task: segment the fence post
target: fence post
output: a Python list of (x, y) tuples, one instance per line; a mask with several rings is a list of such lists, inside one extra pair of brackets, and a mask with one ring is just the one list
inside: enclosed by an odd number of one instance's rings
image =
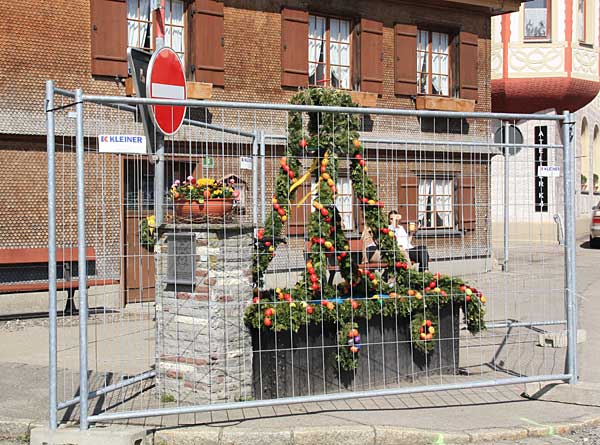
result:
[(261, 190), (260, 194), (261, 206), (261, 224), (264, 225), (266, 217), (265, 209), (266, 191), (266, 154), (265, 135), (265, 131), (261, 129), (260, 136), (260, 174)]
[(56, 258), (56, 220), (55, 171), (55, 126), (54, 103), (54, 83), (51, 79), (46, 84), (46, 102), (45, 106), (47, 127), (47, 159), (48, 181), (48, 258), (49, 304), (48, 308), (49, 314), (49, 426), (51, 430), (56, 429), (57, 423), (57, 290), (56, 279), (57, 275)]
[(87, 296), (87, 275), (85, 221), (85, 189), (84, 146), (83, 103), (83, 94), (81, 89), (77, 89), (75, 93), (76, 112), (77, 116), (76, 127), (76, 161), (77, 183), (77, 214), (78, 236), (78, 271), (79, 293), (79, 339), (80, 379), (80, 430), (88, 430), (88, 389), (87, 328), (88, 315)]
[[(504, 206), (503, 223), (503, 249), (504, 253), (503, 264), (503, 271), (508, 272), (509, 252), (509, 207), (510, 203), (509, 194), (509, 149), (508, 145), (503, 146), (504, 156), (504, 201), (503, 208)], [(510, 127), (508, 121), (504, 121), (504, 140), (505, 144), (510, 144)]]
[(253, 171), (252, 187), (253, 215), (253, 226), (256, 227), (258, 226), (258, 156), (259, 152), (258, 141), (258, 133), (255, 129), (253, 132), (252, 149), (252, 173)]
[(575, 194), (574, 186), (575, 182), (575, 153), (572, 142), (573, 134), (573, 127), (572, 114), (566, 110), (563, 114), (562, 131), (562, 136), (564, 147), (564, 198), (565, 226), (565, 303), (567, 315), (567, 328), (568, 342), (566, 372), (570, 375), (569, 384), (575, 384), (578, 380), (577, 349), (577, 322), (578, 316), (577, 312), (576, 281), (576, 245), (574, 200)]
[(164, 211), (164, 201), (165, 179), (165, 163), (164, 159), (165, 147), (164, 137), (161, 132), (157, 132), (156, 139), (156, 143), (157, 145), (155, 153), (156, 158), (155, 165), (154, 197), (155, 211), (155, 222), (156, 227), (160, 227), (163, 223)]

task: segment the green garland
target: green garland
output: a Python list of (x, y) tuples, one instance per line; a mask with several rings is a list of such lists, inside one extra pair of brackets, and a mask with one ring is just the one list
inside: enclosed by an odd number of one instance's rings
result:
[[(433, 318), (440, 308), (453, 302), (463, 308), (469, 331), (475, 333), (484, 329), (485, 297), (475, 289), (467, 286), (462, 280), (440, 274), (422, 273), (409, 269), (392, 232), (387, 228), (387, 218), (383, 213), (384, 203), (378, 199), (377, 188), (368, 175), (363, 146), (359, 140), (359, 119), (354, 113), (309, 113), (307, 123), (300, 112), (291, 112), (288, 118), (289, 135), (286, 156), (281, 159), (272, 202), (273, 206), (266, 220), (267, 224), (257, 232), (253, 262), (253, 276), (256, 286), (253, 302), (246, 310), (246, 323), (255, 329), (290, 330), (297, 332), (300, 327), (312, 323), (325, 323), (338, 327), (339, 362), (341, 369), (348, 371), (355, 369), (360, 351), (360, 335), (356, 321), (378, 315), (410, 318), (412, 342), (424, 354), (433, 349), (437, 325)], [(292, 289), (259, 290), (263, 285), (265, 272), (275, 254), (276, 247), (282, 241), (283, 229), (288, 219), (299, 181), (310, 181), (311, 174), (318, 183), (316, 199), (310, 204), (316, 209), (311, 214), (307, 231), (310, 246), (304, 274)], [(342, 229), (340, 216), (335, 206), (339, 156), (349, 158), (354, 193), (362, 206), (365, 222), (372, 232), (374, 241), (381, 253), (382, 262), (387, 265), (383, 273), (361, 269), (351, 261), (348, 244)], [(291, 99), (291, 104), (354, 107), (350, 95), (333, 89), (321, 88), (301, 91)], [(334, 261), (338, 264), (344, 282), (336, 286), (327, 285), (327, 265)], [(314, 159), (310, 174), (303, 176), (300, 159), (307, 154)], [(358, 295), (364, 298), (346, 298)]]

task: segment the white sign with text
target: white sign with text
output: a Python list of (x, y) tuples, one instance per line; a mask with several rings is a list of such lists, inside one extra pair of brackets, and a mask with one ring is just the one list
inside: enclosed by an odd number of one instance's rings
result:
[(560, 170), (561, 170), (560, 166), (538, 166), (537, 175), (539, 177), (559, 177), (560, 175)]
[(100, 153), (134, 154), (144, 154), (147, 152), (146, 145), (146, 137), (137, 135), (98, 135), (98, 147)]

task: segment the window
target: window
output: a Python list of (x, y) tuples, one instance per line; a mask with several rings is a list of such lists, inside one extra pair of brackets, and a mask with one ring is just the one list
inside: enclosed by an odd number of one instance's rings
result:
[(350, 49), (351, 45), (350, 36), (350, 21), (311, 15), (309, 19), (308, 53), (309, 71), (309, 84), (313, 86), (331, 86), (335, 88), (350, 89)]
[(419, 94), (448, 96), (450, 88), (449, 61), (449, 34), (425, 30), (418, 30), (417, 53), (417, 82)]
[[(128, 39), (128, 46), (150, 50), (154, 50), (154, 39), (152, 21), (151, 0), (127, 0), (127, 17)], [(164, 45), (172, 48), (180, 57), (183, 62), (184, 60), (185, 47), (184, 42), (184, 0), (165, 0), (165, 30)]]
[(150, 0), (127, 0), (127, 16), (128, 38), (128, 46), (133, 47), (151, 50), (153, 46), (152, 41), (152, 24)]
[(354, 229), (353, 199), (353, 192), (351, 179), (348, 177), (338, 177), (336, 186), (337, 192), (335, 201), (336, 207), (340, 215), (342, 227), (344, 231), (350, 231)]
[(577, 0), (577, 30), (578, 40), (581, 42), (587, 42), (586, 29), (586, 0)]
[(525, 39), (550, 39), (550, 11), (549, 0), (533, 0), (524, 4), (524, 27), (525, 25), (524, 36)]
[(418, 188), (418, 227), (426, 229), (453, 228), (453, 186), (452, 179), (426, 178), (420, 178)]
[[(337, 194), (336, 192), (335, 204), (341, 220), (341, 224), (344, 231), (353, 231), (355, 228), (355, 220), (353, 204), (353, 195), (352, 180), (348, 177), (338, 177), (336, 184)], [(311, 189), (312, 195), (310, 199), (314, 201), (317, 197), (317, 184), (313, 178), (311, 184)], [(311, 212), (315, 211), (314, 207), (311, 206)]]

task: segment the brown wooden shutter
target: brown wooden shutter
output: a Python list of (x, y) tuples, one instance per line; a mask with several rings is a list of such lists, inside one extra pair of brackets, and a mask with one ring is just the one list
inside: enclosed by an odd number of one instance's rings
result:
[(91, 0), (90, 4), (91, 10), (91, 74), (97, 76), (126, 77), (128, 73), (127, 66), (127, 5), (126, 0)]
[(418, 218), (418, 188), (419, 182), (417, 176), (407, 173), (408, 174), (398, 177), (398, 211), (402, 216), (402, 222), (404, 223), (417, 222)]
[(311, 190), (311, 185), (310, 180), (306, 180), (302, 185), (297, 188), (293, 201), (291, 205), (290, 216), (288, 220), (288, 235), (305, 235), (311, 213), (312, 203), (312, 199), (309, 197), (305, 202), (298, 206), (295, 205), (302, 200)]
[(475, 181), (473, 177), (469, 176), (464, 176), (455, 179), (455, 187), (454, 204), (455, 218), (458, 223), (459, 229), (467, 231), (471, 230), (475, 230), (476, 226), (475, 188)]
[(282, 77), (281, 82), (282, 86), (301, 87), (308, 87), (308, 28), (309, 16), (309, 12), (284, 8), (282, 11), (282, 31), (281, 54)]
[(417, 70), (417, 27), (414, 25), (396, 24), (394, 28), (395, 34), (395, 60), (394, 64), (395, 76), (395, 94), (402, 95), (413, 96), (417, 94), (417, 80), (416, 76)]
[(211, 0), (195, 0), (192, 13), (192, 26), (191, 37), (192, 55), (191, 57), (194, 79), (199, 82), (206, 82), (211, 83), (216, 86), (224, 86), (224, 8), (222, 2)]
[(466, 32), (460, 32), (459, 37), (459, 62), (460, 66), (459, 71), (460, 93), (460, 97), (466, 99), (477, 100), (478, 96), (478, 35)]
[(361, 19), (360, 24), (360, 90), (366, 92), (370, 92), (382, 94), (383, 90), (383, 23), (366, 19)]

